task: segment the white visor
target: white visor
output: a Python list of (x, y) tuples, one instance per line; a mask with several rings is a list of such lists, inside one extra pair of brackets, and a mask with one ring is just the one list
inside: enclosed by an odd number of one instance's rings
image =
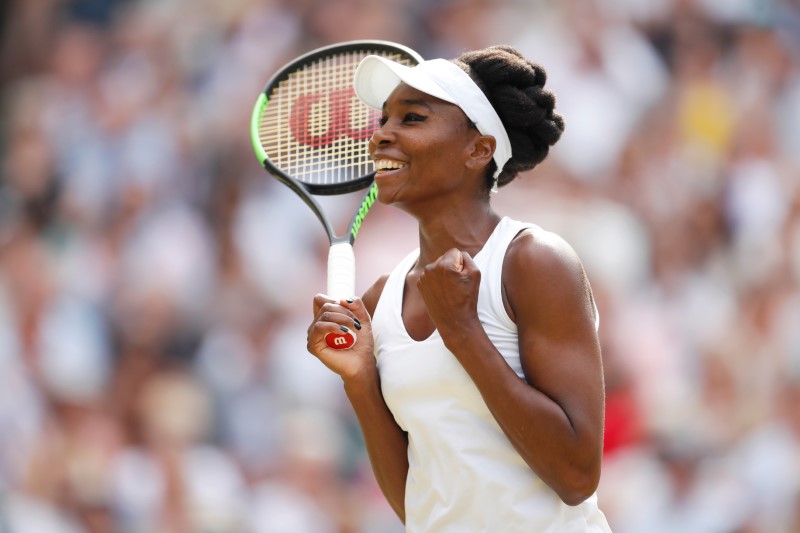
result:
[(420, 91), (458, 106), (475, 125), (481, 134), (495, 137), (496, 147), (493, 156), (498, 168), (494, 174), (496, 191), (497, 178), (511, 155), (510, 141), (501, 120), (483, 92), (465, 71), (450, 61), (443, 59), (436, 59), (424, 61), (413, 67), (408, 67), (376, 55), (371, 55), (364, 58), (357, 67), (354, 77), (354, 89), (357, 96), (370, 107), (381, 109), (393, 90), (402, 82)]

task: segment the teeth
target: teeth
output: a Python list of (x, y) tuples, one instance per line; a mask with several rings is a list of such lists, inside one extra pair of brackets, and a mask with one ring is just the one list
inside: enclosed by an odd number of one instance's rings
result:
[(374, 164), (376, 170), (386, 170), (399, 169), (405, 167), (407, 164), (390, 160), (376, 160)]

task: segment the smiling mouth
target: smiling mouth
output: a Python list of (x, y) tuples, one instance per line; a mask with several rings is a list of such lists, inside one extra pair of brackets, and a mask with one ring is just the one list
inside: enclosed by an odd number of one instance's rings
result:
[(382, 172), (387, 171), (398, 170), (404, 168), (408, 164), (395, 161), (383, 159), (374, 161), (374, 167), (377, 172)]

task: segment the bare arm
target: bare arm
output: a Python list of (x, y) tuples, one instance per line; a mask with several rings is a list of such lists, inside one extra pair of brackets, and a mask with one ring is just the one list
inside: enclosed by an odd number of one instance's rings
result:
[[(357, 417), (364, 436), (367, 451), (377, 482), (389, 503), (401, 521), (405, 522), (405, 487), (408, 470), (407, 449), (408, 444), (407, 435), (398, 425), (383, 399), (378, 372), (373, 351), (373, 340), (370, 319), (387, 278), (383, 277), (366, 291), (363, 298), (336, 303), (324, 295), (317, 295), (314, 300), (314, 320), (308, 330), (308, 350), (342, 378), (345, 391)], [(326, 345), (324, 337), (327, 333), (336, 332), (340, 326), (355, 328), (355, 318), (362, 328), (357, 331), (358, 340), (350, 350), (333, 350)]]
[(509, 313), (518, 325), (520, 356), (526, 380), (521, 380), (507, 364), (486, 335), (477, 318), (477, 288), (481, 274), (468, 255), (452, 250), (426, 269), (419, 286), (429, 312), (446, 344), (470, 375), (506, 436), (534, 472), (568, 504), (576, 505), (594, 493), (599, 482), (604, 412), (604, 392), (600, 349), (594, 325), (594, 306), (586, 277), (575, 253), (562, 239), (545, 232), (524, 232), (513, 241), (507, 253), (502, 273)]

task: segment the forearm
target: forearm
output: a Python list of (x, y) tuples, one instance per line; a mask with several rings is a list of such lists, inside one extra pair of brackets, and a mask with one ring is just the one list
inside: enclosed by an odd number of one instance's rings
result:
[(569, 414), (568, 410), (540, 390), (520, 378), (509, 366), (482, 329), (462, 328), (458, 333), (444, 336), (447, 347), (453, 352), (472, 379), (502, 431), (531, 469), (567, 503), (578, 503), (594, 492), (599, 476), (599, 464), (602, 447), (597, 437), (583, 421), (578, 413)]
[(408, 442), (406, 433), (400, 428), (386, 405), (381, 392), (379, 378), (375, 369), (375, 374), (363, 379), (352, 379), (345, 382), (345, 391), (357, 417), (364, 436), (368, 456), (376, 479), (385, 497), (401, 521), (405, 522), (405, 488), (408, 471), (408, 461), (407, 454)]

